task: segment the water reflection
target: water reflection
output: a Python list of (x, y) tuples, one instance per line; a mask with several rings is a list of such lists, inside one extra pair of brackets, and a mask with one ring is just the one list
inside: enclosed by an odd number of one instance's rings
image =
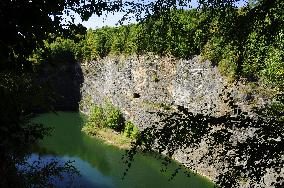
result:
[[(125, 164), (123, 164), (121, 158), (125, 151), (105, 144), (99, 140), (88, 136), (80, 131), (84, 121), (81, 115), (77, 113), (71, 113), (61, 112), (56, 115), (54, 114), (45, 114), (38, 117), (33, 121), (42, 123), (47, 126), (52, 126), (56, 128), (52, 135), (40, 143), (38, 148), (35, 149), (35, 153), (31, 156), (30, 161), (34, 160), (39, 156), (46, 161), (57, 159), (63, 162), (65, 162), (69, 160), (74, 161), (74, 166), (81, 172), (81, 177), (79, 177), (75, 180), (76, 186), (74, 187), (97, 187), (101, 188), (124, 187), (148, 188), (155, 187), (161, 187), (165, 188), (170, 187), (180, 187), (178, 188), (193, 187), (202, 188), (213, 187), (213, 184), (203, 177), (197, 176), (193, 176), (189, 179), (185, 174), (179, 173), (172, 181), (168, 181), (172, 173), (178, 166), (173, 162), (169, 167), (169, 171), (165, 173), (160, 172), (162, 162), (149, 155), (137, 155), (133, 164), (124, 180), (122, 180), (122, 176), (125, 169)], [(70, 181), (67, 177), (66, 180), (57, 182), (57, 187), (66, 187), (67, 182)]]

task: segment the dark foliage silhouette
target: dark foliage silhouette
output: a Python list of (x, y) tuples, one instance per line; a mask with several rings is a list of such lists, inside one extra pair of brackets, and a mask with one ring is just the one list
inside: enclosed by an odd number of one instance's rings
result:
[[(203, 163), (211, 165), (218, 164), (222, 164), (216, 167), (220, 173), (216, 178), (217, 185), (224, 187), (239, 187), (241, 181), (249, 181), (250, 187), (256, 187), (255, 184), (261, 182), (268, 169), (272, 169), (277, 177), (276, 181), (266, 186), (282, 187), (284, 182), (281, 174), (281, 170), (284, 166), (283, 156), (284, 154), (283, 144), (284, 140), (284, 132), (283, 111), (271, 112), (273, 108), (267, 107), (256, 110), (257, 115), (251, 117), (246, 113), (241, 111), (230, 96), (228, 102), (233, 109), (238, 109), (236, 114), (232, 113), (223, 115), (218, 117), (200, 114), (193, 114), (187, 109), (179, 105), (173, 113), (159, 112), (160, 120), (150, 127), (143, 130), (138, 140), (132, 144), (132, 148), (125, 154), (124, 159), (129, 169), (136, 153), (141, 150), (144, 152), (157, 152), (167, 156), (156, 155), (165, 160), (165, 167), (170, 162), (169, 158), (171, 158), (175, 152), (189, 148), (195, 149), (199, 148), (203, 140), (207, 144), (206, 153), (201, 153), (199, 163)], [(187, 163), (191, 170), (195, 168), (192, 164)], [(177, 172), (173, 172), (174, 177)]]

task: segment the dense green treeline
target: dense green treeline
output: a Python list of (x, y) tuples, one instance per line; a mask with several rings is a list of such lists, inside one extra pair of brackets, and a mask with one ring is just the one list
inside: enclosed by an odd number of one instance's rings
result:
[(106, 27), (94, 30), (88, 29), (86, 36), (76, 35), (74, 40), (57, 38), (55, 42), (49, 43), (49, 49), (51, 49), (52, 55), (62, 52), (60, 56), (66, 58), (67, 51), (72, 51), (78, 60), (92, 61), (109, 55), (126, 54), (140, 54), (151, 52), (162, 55), (170, 55), (179, 58), (189, 58), (195, 55), (201, 54), (204, 59), (208, 59), (218, 66), (222, 73), (232, 79), (238, 75), (254, 80), (262, 79), (271, 85), (283, 88), (284, 70), (284, 64), (283, 60), (284, 54), (284, 26), (283, 22), (284, 18), (284, 2), (279, 1), (275, 1), (270, 3), (261, 3), (252, 7), (226, 10), (210, 12), (193, 9), (189, 10), (173, 10), (166, 13), (167, 14), (154, 15), (139, 23), (125, 26), (113, 27)]

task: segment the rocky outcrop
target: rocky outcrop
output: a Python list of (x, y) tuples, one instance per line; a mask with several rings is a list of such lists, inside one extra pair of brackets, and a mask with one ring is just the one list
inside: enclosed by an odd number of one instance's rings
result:
[(84, 82), (81, 88), (82, 101), (80, 110), (87, 114), (91, 103), (100, 105), (108, 100), (121, 109), (127, 118), (132, 120), (141, 128), (149, 126), (149, 122), (152, 122), (153, 118), (148, 112), (162, 109), (166, 110), (177, 105), (184, 106), (194, 113), (199, 113), (217, 115), (223, 114), (232, 110), (223, 100), (225, 91), (230, 92), (242, 110), (250, 111), (250, 107), (249, 103), (254, 103), (257, 105), (262, 105), (266, 103), (266, 99), (260, 96), (256, 97), (256, 95), (245, 86), (240, 84), (236, 87), (226, 87), (229, 85), (225, 78), (220, 75), (217, 68), (208, 61), (203, 62), (198, 55), (190, 60), (177, 60), (167, 57), (160, 57), (152, 55), (140, 56), (110, 58), (106, 58), (96, 62), (88, 62), (81, 65), (84, 77)]
[[(84, 77), (84, 81), (81, 88), (81, 93), (82, 99), (80, 103), (80, 110), (84, 113), (88, 114), (92, 104), (101, 105), (108, 101), (119, 108), (123, 113), (126, 119), (131, 121), (141, 129), (151, 126), (155, 121), (159, 121), (158, 117), (153, 113), (158, 111), (171, 112), (177, 106), (183, 106), (193, 113), (198, 113), (209, 114), (212, 116), (218, 116), (227, 113), (237, 113), (239, 108), (243, 111), (247, 111), (249, 115), (253, 115), (251, 108), (254, 106), (261, 106), (266, 104), (268, 100), (265, 96), (255, 91), (250, 87), (240, 82), (232, 86), (225, 78), (221, 76), (217, 68), (212, 65), (209, 61), (202, 61), (199, 55), (190, 60), (178, 60), (167, 57), (161, 57), (153, 55), (107, 58), (94, 62), (87, 62), (81, 65)], [(201, 143), (200, 148), (196, 150), (189, 149), (176, 151), (174, 156), (177, 160), (190, 167), (213, 179), (217, 178), (219, 166), (224, 164), (219, 164), (209, 165), (205, 163), (201, 164), (192, 162), (198, 160), (203, 152), (207, 149), (206, 143)], [(236, 109), (232, 109), (223, 100), (229, 97), (232, 98), (238, 106)], [(248, 137), (256, 130), (242, 130), (238, 135)], [(188, 158), (191, 158), (189, 163)]]

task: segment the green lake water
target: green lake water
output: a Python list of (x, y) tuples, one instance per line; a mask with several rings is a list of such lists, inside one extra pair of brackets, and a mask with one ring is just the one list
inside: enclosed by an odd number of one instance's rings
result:
[[(49, 126), (54, 127), (54, 131), (51, 136), (46, 137), (43, 141), (40, 142), (38, 147), (28, 160), (32, 161), (40, 157), (41, 160), (46, 161), (50, 161), (55, 159), (64, 162), (69, 160), (74, 161), (73, 165), (80, 171), (81, 176), (75, 178), (73, 186), (78, 187), (111, 188), (206, 188), (213, 187), (212, 182), (205, 178), (197, 175), (192, 175), (191, 177), (187, 177), (185, 173), (178, 173), (176, 177), (173, 180), (169, 181), (170, 176), (178, 166), (176, 162), (171, 163), (166, 172), (161, 172), (162, 163), (163, 162), (150, 155), (137, 154), (133, 163), (125, 178), (122, 179), (126, 166), (121, 159), (125, 151), (109, 145), (104, 144), (103, 142), (95, 138), (90, 137), (81, 131), (84, 121), (83, 117), (79, 113), (65, 112), (59, 112), (56, 114), (44, 114), (35, 118), (34, 121)], [(58, 187), (67, 187), (68, 178), (64, 180), (56, 182)]]

